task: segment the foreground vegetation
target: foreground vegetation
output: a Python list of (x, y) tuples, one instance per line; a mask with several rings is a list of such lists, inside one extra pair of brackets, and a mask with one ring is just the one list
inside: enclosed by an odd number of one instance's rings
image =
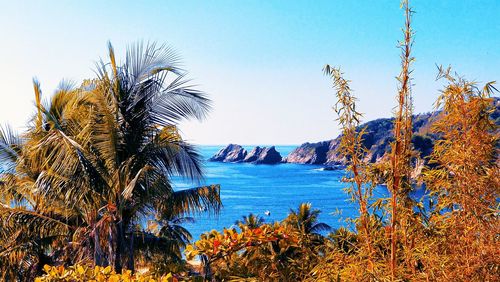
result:
[[(10, 165), (1, 177), (0, 206), (0, 272), (4, 280), (32, 280), (38, 275), (37, 281), (173, 281), (177, 280), (262, 281), (500, 281), (500, 210), (498, 202), (500, 190), (498, 125), (490, 118), (495, 108), (493, 96), (497, 91), (493, 82), (481, 86), (440, 67), (438, 77), (446, 82), (436, 103), (436, 119), (430, 131), (438, 137), (421, 173), (415, 173), (414, 168), (423, 162), (413, 148), (411, 76), (413, 33), (411, 26), (412, 12), (406, 0), (402, 2), (405, 15), (404, 38), (401, 43), (402, 59), (391, 149), (376, 165), (368, 161), (363, 141), (366, 128), (360, 127), (362, 115), (356, 111), (356, 100), (340, 69), (326, 66), (324, 72), (331, 79), (338, 101), (335, 108), (342, 131), (339, 153), (348, 163), (344, 180), (353, 202), (359, 209), (359, 217), (351, 219), (353, 228), (332, 230), (329, 226), (318, 221), (319, 211), (304, 203), (280, 222), (267, 223), (257, 216), (249, 215), (238, 221), (238, 230), (211, 231), (192, 244), (190, 234), (179, 225), (189, 219), (188, 214), (204, 210), (217, 212), (221, 205), (218, 185), (173, 192), (170, 182), (171, 175), (180, 175), (195, 179), (201, 178), (200, 160), (194, 149), (181, 138), (177, 131), (178, 121), (185, 118), (204, 118), (210, 103), (203, 94), (183, 86), (183, 71), (176, 67), (176, 59), (168, 49), (151, 45), (138, 45), (129, 50), (124, 65), (117, 66), (113, 49), (109, 47), (109, 63), (100, 65), (97, 77), (77, 87), (62, 86), (47, 104), (42, 103), (40, 86), (35, 81), (36, 113), (27, 132), (19, 137), (6, 128), (0, 135), (0, 162)], [(385, 183), (391, 195), (388, 199), (372, 199), (373, 188)], [(416, 186), (415, 178), (428, 192), (421, 200), (409, 196)], [(187, 260), (199, 258), (201, 266), (188, 265), (181, 254), (183, 249)], [(151, 219), (147, 227), (140, 224), (143, 219)], [(148, 274), (140, 274), (139, 268), (148, 268)]]
[(71, 281), (92, 281), (101, 282), (105, 281), (122, 282), (120, 281), (127, 282), (133, 281), (142, 282), (150, 282), (154, 281), (163, 282), (170, 282), (179, 281), (171, 274), (169, 274), (162, 276), (151, 274), (132, 273), (130, 270), (123, 271), (123, 273), (118, 274), (113, 270), (111, 266), (103, 267), (96, 266), (92, 268), (84, 265), (77, 265), (66, 268), (62, 266), (52, 266), (45, 265), (44, 270), (47, 273), (42, 277), (36, 277), (35, 282)]

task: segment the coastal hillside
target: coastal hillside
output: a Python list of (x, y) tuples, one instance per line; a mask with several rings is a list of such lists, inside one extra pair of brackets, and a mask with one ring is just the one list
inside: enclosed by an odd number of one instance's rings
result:
[[(345, 161), (336, 152), (340, 139), (340, 135), (337, 138), (330, 140), (313, 143), (304, 143), (291, 152), (283, 161), (288, 163), (311, 164), (331, 166), (334, 165), (342, 165)], [(359, 129), (366, 128), (366, 133), (363, 140), (363, 145), (367, 148), (368, 152), (366, 156), (367, 160), (373, 163), (381, 160), (386, 153), (390, 151), (390, 144), (393, 139), (393, 118), (382, 118), (367, 122), (359, 126)], [(413, 130), (414, 134), (412, 140), (415, 150), (419, 152), (421, 159), (431, 154), (435, 141), (440, 137), (435, 134), (431, 133), (431, 126), (439, 117), (439, 113), (426, 113), (413, 115)], [(492, 120), (498, 125), (500, 124), (500, 98), (494, 97), (495, 110), (491, 115)]]
[[(308, 164), (327, 165), (340, 165), (345, 162), (337, 153), (337, 149), (340, 139), (340, 135), (336, 138), (331, 140), (312, 143), (305, 143), (301, 145), (294, 150), (285, 158), (285, 162), (292, 163)], [(381, 118), (362, 124), (359, 128), (365, 128), (366, 133), (364, 134), (363, 144), (368, 150), (366, 157), (370, 162), (376, 162), (382, 158), (390, 149), (390, 144), (393, 139), (393, 118)], [(414, 132), (413, 143), (416, 150), (419, 151), (421, 157), (429, 156), (437, 136), (431, 134), (429, 130), (432, 123), (436, 116), (428, 113), (413, 116)]]

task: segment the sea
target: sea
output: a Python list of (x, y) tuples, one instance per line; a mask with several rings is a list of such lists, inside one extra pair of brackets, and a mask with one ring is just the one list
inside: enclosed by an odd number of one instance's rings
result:
[[(289, 213), (291, 209), (296, 209), (302, 203), (311, 203), (312, 208), (322, 210), (318, 220), (328, 224), (333, 228), (345, 227), (350, 228), (349, 219), (358, 215), (358, 206), (350, 201), (350, 197), (344, 190), (348, 184), (340, 181), (346, 172), (342, 170), (330, 171), (323, 171), (321, 166), (316, 165), (296, 164), (258, 165), (246, 163), (232, 163), (208, 162), (208, 159), (225, 146), (198, 146), (199, 150), (205, 160), (205, 177), (201, 184), (220, 184), (221, 188), (220, 193), (223, 206), (218, 215), (203, 213), (193, 215), (195, 222), (183, 225), (190, 231), (196, 241), (202, 233), (214, 230), (220, 231), (224, 228), (231, 228), (236, 227), (235, 222), (244, 216), (252, 213), (263, 217), (267, 223), (283, 220)], [(178, 179), (174, 179), (174, 186), (176, 190), (196, 187), (199, 183), (191, 183)], [(374, 191), (374, 198), (385, 198), (389, 196), (386, 186), (377, 186)], [(277, 151), (284, 157), (298, 146), (275, 146)], [(243, 146), (248, 151), (255, 146)]]
[[(289, 213), (291, 209), (296, 209), (302, 203), (311, 203), (313, 209), (320, 209), (319, 221), (328, 224), (334, 229), (344, 227), (352, 229), (352, 225), (349, 220), (357, 216), (359, 207), (351, 201), (350, 196), (344, 191), (348, 184), (341, 181), (346, 172), (342, 170), (322, 170), (323, 166), (318, 165), (296, 164), (257, 165), (248, 163), (233, 163), (211, 162), (207, 160), (225, 146), (197, 146), (204, 160), (204, 178), (199, 182), (194, 183), (178, 177), (172, 179), (175, 191), (204, 185), (219, 184), (221, 188), (220, 193), (223, 207), (218, 214), (205, 211), (190, 215), (196, 221), (184, 224), (196, 241), (204, 233), (213, 230), (221, 231), (225, 228), (237, 228), (236, 222), (251, 213), (261, 216), (267, 224), (283, 220)], [(389, 194), (386, 186), (380, 185), (375, 188), (373, 198), (388, 198)], [(298, 146), (275, 146), (277, 151), (284, 157)], [(424, 188), (412, 193), (414, 198), (426, 197)], [(256, 146), (242, 146), (248, 151)]]

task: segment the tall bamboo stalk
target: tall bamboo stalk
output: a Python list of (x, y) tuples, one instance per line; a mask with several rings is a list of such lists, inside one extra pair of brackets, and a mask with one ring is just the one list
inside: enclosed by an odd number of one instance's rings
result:
[(410, 157), (412, 131), (411, 112), (411, 90), (410, 65), (413, 60), (411, 56), (411, 49), (413, 41), (413, 32), (411, 28), (411, 22), (412, 10), (410, 9), (408, 0), (402, 0), (402, 7), (405, 12), (405, 17), (404, 40), (399, 44), (402, 51), (401, 58), (401, 64), (402, 68), (398, 80), (400, 84), (397, 97), (398, 103), (394, 124), (394, 140), (390, 157), (391, 171), (390, 181), (391, 191), (391, 227), (390, 231), (391, 245), (391, 255), (390, 259), (391, 279), (393, 282), (396, 276), (397, 260), (396, 250), (397, 238), (396, 228), (398, 221), (398, 196), (405, 184), (404, 181), (409, 181), (408, 174), (410, 167)]
[(336, 90), (336, 95), (338, 100), (334, 108), (338, 115), (338, 120), (342, 128), (342, 135), (338, 151), (349, 163), (347, 170), (352, 172), (352, 176), (349, 180), (353, 185), (352, 193), (355, 200), (357, 200), (360, 206), (361, 232), (364, 236), (365, 241), (368, 254), (368, 270), (373, 271), (374, 264), (373, 259), (373, 250), (369, 227), (368, 198), (371, 193), (372, 183), (367, 183), (366, 172), (366, 164), (363, 158), (367, 149), (363, 147), (362, 140), (364, 133), (364, 129), (358, 130), (362, 114), (356, 111), (355, 97), (351, 94), (350, 81), (345, 79), (340, 69), (331, 67), (327, 64), (324, 69), (325, 74), (331, 77), (333, 82), (333, 86)]

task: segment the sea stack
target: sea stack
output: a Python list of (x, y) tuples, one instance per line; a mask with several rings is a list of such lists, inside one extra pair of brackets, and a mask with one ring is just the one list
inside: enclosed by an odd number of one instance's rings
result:
[[(276, 150), (274, 146), (272, 146), (268, 148), (264, 147), (261, 151), (256, 160), (251, 163), (258, 164), (277, 164), (282, 162), (282, 158), (281, 154), (277, 151)], [(256, 147), (254, 150), (257, 149)]]
[(224, 148), (218, 151), (214, 156), (209, 159), (209, 161), (220, 162), (242, 162), (245, 158), (247, 154), (247, 152), (244, 148), (239, 145), (235, 144), (229, 144)]
[(248, 153), (243, 162), (254, 162), (258, 160), (261, 153), (262, 153), (263, 150), (264, 149), (258, 146), (257, 146), (249, 153)]

